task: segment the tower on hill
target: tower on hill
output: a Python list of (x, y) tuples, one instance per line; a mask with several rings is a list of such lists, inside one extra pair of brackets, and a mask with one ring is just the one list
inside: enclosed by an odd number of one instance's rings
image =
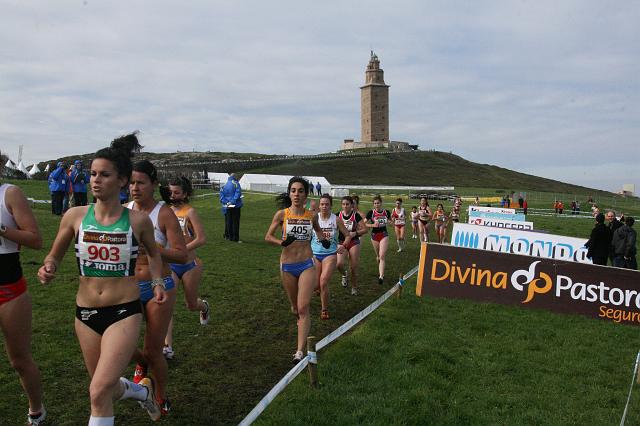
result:
[(389, 87), (384, 80), (384, 72), (380, 67), (380, 62), (376, 54), (371, 50), (371, 56), (365, 72), (365, 84), (360, 87), (361, 91), (361, 140), (345, 139), (342, 145), (342, 150), (348, 150), (366, 148), (390, 148), (396, 150), (405, 150), (410, 148), (409, 143), (390, 141), (389, 136)]

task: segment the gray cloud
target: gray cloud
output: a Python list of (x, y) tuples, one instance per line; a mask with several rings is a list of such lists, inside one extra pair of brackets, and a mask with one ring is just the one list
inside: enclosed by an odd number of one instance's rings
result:
[(640, 4), (611, 5), (598, 2), (394, 2), (330, 2), (326, 4), (298, 2), (177, 2), (143, 0), (120, 3), (90, 1), (34, 2), (3, 2), (0, 31), (0, 148), (14, 158), (19, 144), (24, 144), (26, 162), (96, 150), (121, 133), (140, 128), (144, 143), (149, 151), (202, 150), (285, 153), (334, 151), (344, 138), (359, 137), (359, 93), (370, 48), (379, 53), (390, 90), (391, 138), (459, 154), (470, 160), (502, 166), (579, 184), (614, 190), (628, 182), (640, 186), (639, 107), (640, 36), (635, 28), (640, 16)]

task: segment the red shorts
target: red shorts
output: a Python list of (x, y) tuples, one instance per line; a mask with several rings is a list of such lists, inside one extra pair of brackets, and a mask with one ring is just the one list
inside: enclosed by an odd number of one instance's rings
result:
[(360, 239), (358, 238), (354, 239), (351, 239), (349, 243), (347, 244), (342, 244), (347, 251), (348, 251), (353, 247), (359, 244), (360, 244)]
[(8, 284), (0, 285), (0, 305), (8, 302), (16, 298), (25, 293), (27, 289), (26, 280), (23, 276), (17, 281), (13, 283)]
[(374, 233), (371, 234), (371, 239), (374, 241), (380, 242), (381, 241), (388, 236), (388, 233), (385, 231), (382, 232)]

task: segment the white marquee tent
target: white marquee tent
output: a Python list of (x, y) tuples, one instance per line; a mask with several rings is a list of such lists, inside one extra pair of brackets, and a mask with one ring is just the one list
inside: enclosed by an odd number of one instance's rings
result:
[[(289, 180), (294, 176), (288, 175), (252, 174), (248, 174), (243, 175), (239, 182), (243, 190), (257, 191), (262, 192), (277, 193), (286, 192)], [(331, 193), (331, 185), (326, 178), (317, 176), (303, 176), (315, 186), (316, 182), (320, 182), (323, 193)]]
[(218, 183), (222, 186), (223, 185), (228, 181), (228, 177), (229, 177), (228, 173), (212, 172), (208, 172), (207, 174), (208, 178), (211, 183), (217, 182)]
[(32, 167), (29, 171), (28, 173), (30, 176), (34, 176), (36, 174), (40, 172), (40, 170), (38, 167), (37, 163), (34, 163)]
[(28, 171), (24, 165), (22, 161), (21, 160), (16, 168), (16, 169), (21, 171), (22, 172), (26, 175), (29, 176), (29, 172)]
[(6, 168), (11, 169), (15, 169), (16, 167), (14, 162), (9, 159), (6, 163), (5, 166)]

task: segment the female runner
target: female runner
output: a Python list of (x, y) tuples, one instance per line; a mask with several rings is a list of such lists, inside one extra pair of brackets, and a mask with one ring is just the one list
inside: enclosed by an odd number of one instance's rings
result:
[(368, 228), (372, 228), (371, 239), (372, 245), (376, 254), (379, 270), (379, 274), (378, 283), (382, 286), (384, 278), (386, 253), (388, 246), (388, 234), (386, 225), (391, 216), (390, 210), (382, 209), (382, 198), (378, 194), (373, 200), (373, 209), (368, 212), (366, 217), (367, 221), (366, 225)]
[(114, 140), (110, 147), (97, 152), (91, 164), (90, 185), (97, 204), (72, 208), (62, 218), (57, 236), (38, 273), (41, 283), (48, 283), (53, 280), (70, 242), (75, 239), (80, 284), (76, 298), (76, 312), (75, 329), (91, 381), (89, 389), (91, 408), (90, 426), (114, 425), (113, 400), (132, 398), (142, 402), (152, 419), (157, 420), (161, 414), (154, 395), (153, 383), (148, 377), (136, 384), (120, 376), (132, 357), (140, 331), (142, 308), (135, 270), (139, 241), (145, 247), (151, 273), (155, 303), (162, 304), (166, 301), (160, 254), (155, 243), (153, 225), (147, 215), (124, 208), (120, 203), (119, 196), (120, 189), (127, 185), (132, 171), (131, 156), (141, 148), (134, 133)]
[[(319, 204), (318, 222), (322, 231), (320, 240), (316, 234), (313, 234), (311, 244), (314, 262), (317, 272), (320, 289), (321, 305), (321, 320), (329, 320), (328, 304), (329, 300), (329, 282), (336, 267), (337, 254), (341, 254), (345, 252), (344, 245), (338, 245), (338, 233), (347, 234), (349, 233), (343, 223), (337, 220), (336, 215), (331, 212), (332, 204), (332, 197), (328, 194), (324, 194), (320, 197)], [(327, 249), (321, 242), (322, 239), (330, 242), (330, 245)]]
[[(342, 253), (338, 253), (337, 258), (337, 267), (342, 276), (342, 286), (346, 288), (350, 281), (351, 284), (351, 295), (358, 295), (357, 279), (358, 275), (357, 270), (359, 262), (360, 250), (360, 237), (368, 232), (362, 217), (354, 208), (353, 198), (346, 196), (342, 198), (342, 210), (338, 215), (338, 221), (342, 223), (351, 238), (350, 243), (345, 243), (346, 234), (341, 231), (339, 234), (339, 242), (346, 250)], [(349, 259), (350, 280), (345, 267), (347, 259)]]
[(432, 214), (427, 198), (423, 196), (420, 200), (420, 204), (418, 208), (418, 223), (420, 234), (420, 242), (428, 242), (429, 238), (429, 231), (428, 226), (430, 221), (432, 217)]
[[(203, 225), (196, 211), (189, 203), (189, 197), (194, 193), (189, 179), (185, 177), (180, 177), (173, 180), (169, 186), (171, 197), (172, 208), (178, 220), (186, 245), (188, 256), (186, 264), (174, 263), (170, 265), (173, 272), (173, 277), (176, 282), (181, 281), (183, 286), (186, 306), (190, 311), (199, 311), (200, 325), (207, 325), (209, 320), (209, 305), (207, 301), (198, 297), (198, 292), (203, 270), (202, 264), (194, 251), (206, 243), (206, 238)], [(173, 348), (173, 321), (171, 319), (165, 341), (163, 352), (167, 359), (173, 359), (175, 354)]]
[(402, 206), (403, 198), (397, 198), (396, 200), (394, 209), (392, 211), (391, 218), (393, 222), (397, 240), (398, 248), (397, 252), (401, 252), (404, 248), (404, 244), (405, 224), (405, 210)]
[(433, 218), (435, 225), (435, 229), (439, 244), (440, 243), (444, 243), (448, 222), (448, 218), (444, 210), (443, 204), (438, 204), (437, 209), (433, 216)]
[(417, 238), (418, 228), (418, 214), (417, 207), (413, 205), (411, 213), (412, 234), (412, 239), (416, 239)]
[[(317, 284), (317, 277), (312, 257), (312, 252), (310, 244), (311, 235), (314, 230), (320, 237), (321, 242), (326, 249), (331, 244), (322, 238), (322, 230), (319, 225), (317, 215), (304, 208), (310, 184), (303, 177), (292, 177), (289, 182), (286, 194), (281, 194), (278, 198), (278, 204), (283, 208), (276, 212), (265, 236), (265, 240), (270, 243), (284, 247), (280, 258), (281, 268), (281, 279), (291, 305), (291, 309), (298, 319), (297, 349), (293, 357), (293, 362), (299, 362), (304, 356), (303, 352), (310, 327), (309, 306), (312, 294)], [(282, 239), (273, 236), (278, 227), (282, 228)]]
[(148, 214), (154, 227), (154, 237), (162, 258), (162, 273), (165, 285), (166, 297), (165, 303), (159, 304), (152, 300), (154, 295), (151, 285), (151, 277), (148, 260), (144, 249), (140, 248), (137, 260), (135, 273), (140, 289), (140, 298), (144, 308), (146, 327), (142, 352), (136, 350), (133, 357), (137, 363), (133, 379), (134, 383), (138, 383), (147, 376), (148, 367), (152, 370), (155, 381), (155, 395), (163, 414), (168, 414), (170, 410), (170, 403), (166, 395), (168, 376), (168, 367), (163, 352), (163, 346), (169, 323), (171, 319), (176, 299), (175, 285), (168, 262), (186, 262), (188, 254), (178, 221), (172, 210), (164, 203), (170, 202), (169, 189), (160, 187), (160, 194), (166, 202), (159, 202), (154, 199), (154, 193), (159, 184), (156, 168), (150, 161), (145, 160), (135, 163), (129, 187), (133, 201), (126, 206), (130, 209)]
[(42, 238), (35, 218), (21, 189), (14, 185), (0, 183), (0, 266), (0, 328), (4, 336), (7, 355), (12, 366), (18, 374), (23, 388), (28, 398), (29, 408), (27, 422), (32, 425), (38, 425), (45, 420), (46, 411), (42, 402), (42, 387), (39, 369), (33, 360), (31, 352), (32, 318), (32, 305), (20, 261), (20, 246), (38, 249), (42, 248)]

